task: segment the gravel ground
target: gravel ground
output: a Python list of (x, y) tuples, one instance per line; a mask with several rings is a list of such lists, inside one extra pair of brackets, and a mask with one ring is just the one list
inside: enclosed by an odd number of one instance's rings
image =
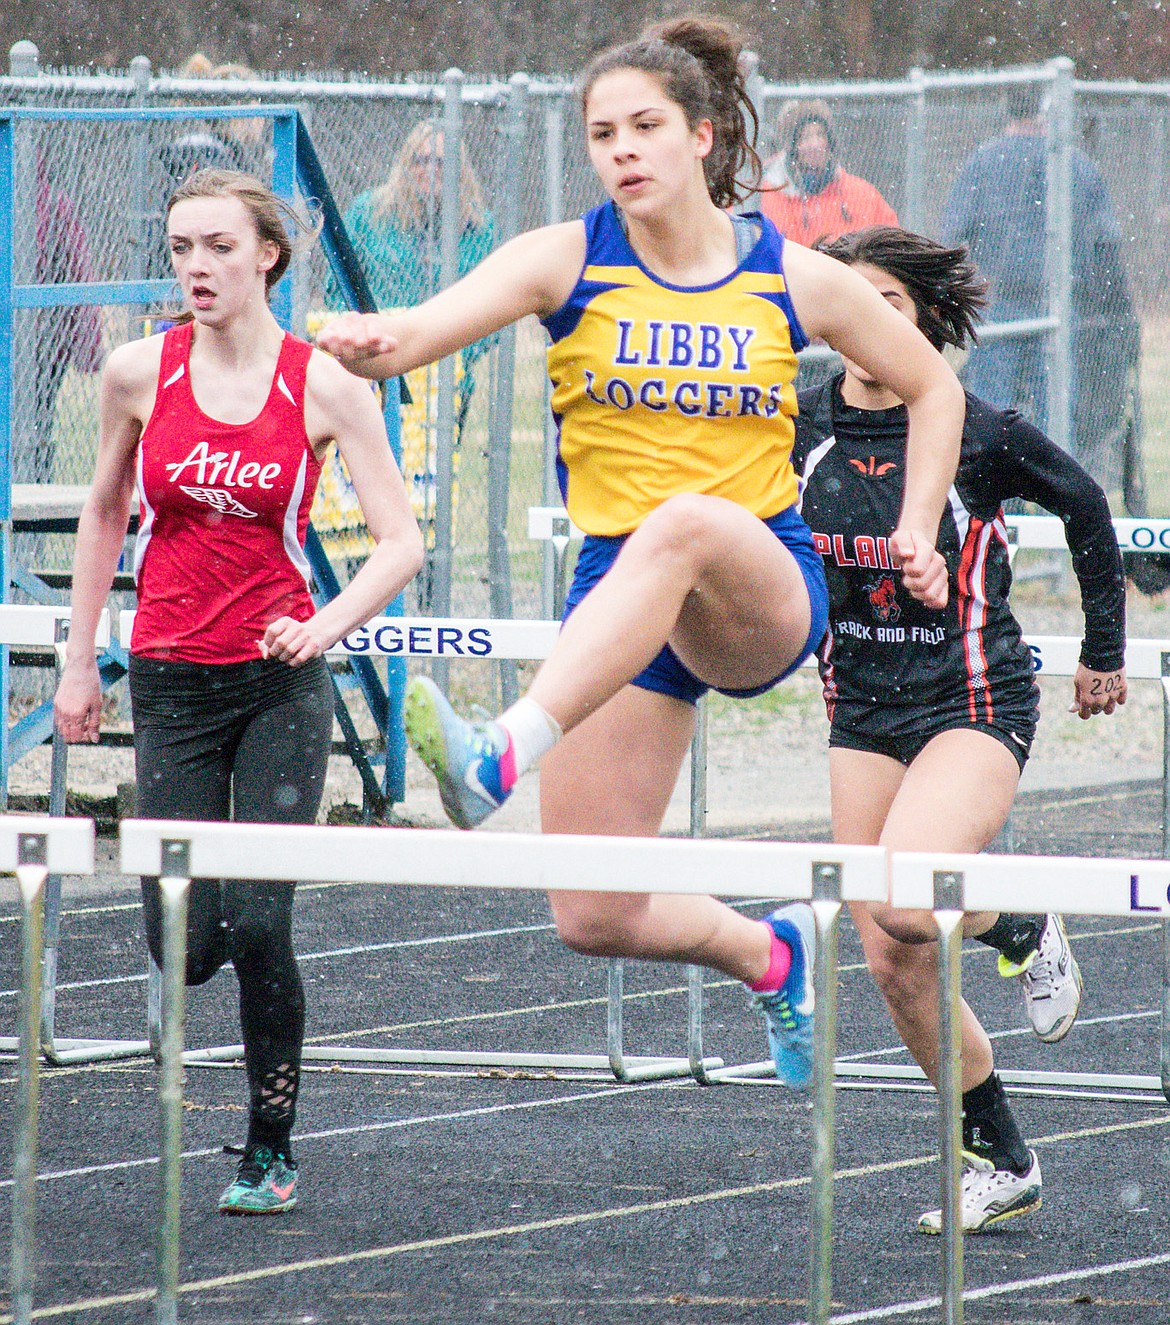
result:
[[(795, 822), (827, 819), (829, 799), (825, 716), (815, 675), (800, 674), (769, 695), (745, 703), (715, 697), (710, 706), (708, 742), (708, 829), (713, 832), (736, 832)], [(1022, 791), (1097, 785), (1159, 777), (1162, 771), (1163, 723), (1160, 685), (1153, 680), (1133, 683), (1128, 704), (1114, 715), (1084, 722), (1066, 712), (1071, 679), (1041, 677), (1043, 714), (1038, 737), (1020, 787)], [(1015, 609), (1028, 634), (1080, 636), (1082, 619), (1075, 588), (1063, 589), (1051, 579), (1018, 582), (1014, 594)], [(69, 754), (69, 791), (102, 800), (115, 798), (118, 783), (133, 782), (133, 755), (129, 749), (74, 747)], [(406, 801), (395, 808), (398, 817), (413, 824), (447, 824), (430, 776), (413, 755), (408, 755)], [(503, 831), (538, 831), (538, 775), (529, 775), (490, 826)], [(1170, 638), (1170, 601), (1147, 599), (1131, 590), (1129, 600), (1130, 638)], [(9, 781), (14, 805), (45, 793), (49, 782), (49, 750), (42, 746), (14, 767)], [(360, 782), (347, 757), (333, 757), (322, 816), (362, 804)], [(689, 823), (689, 770), (684, 768), (666, 822), (667, 832), (687, 832)]]

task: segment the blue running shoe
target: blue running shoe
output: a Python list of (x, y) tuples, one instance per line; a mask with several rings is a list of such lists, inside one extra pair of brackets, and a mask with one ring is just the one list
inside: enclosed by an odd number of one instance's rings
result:
[(476, 725), (458, 716), (436, 685), (427, 677), (416, 677), (408, 684), (405, 700), (405, 731), (412, 747), (438, 781), (442, 804), (452, 822), (462, 830), (477, 827), (506, 800), (515, 781), (514, 763), (508, 734), (494, 722)]
[(811, 908), (806, 903), (793, 903), (763, 918), (780, 940), (788, 944), (792, 953), (791, 968), (783, 986), (778, 991), (753, 994), (751, 1002), (763, 1015), (767, 1025), (769, 1045), (775, 1064), (777, 1079), (796, 1090), (808, 1089), (812, 1077), (814, 992), (812, 976), (816, 939), (815, 921)]
[(275, 1153), (266, 1146), (259, 1146), (247, 1152), (240, 1161), (236, 1178), (221, 1194), (218, 1207), (220, 1213), (230, 1215), (262, 1215), (283, 1213), (296, 1206), (297, 1166), (295, 1162)]

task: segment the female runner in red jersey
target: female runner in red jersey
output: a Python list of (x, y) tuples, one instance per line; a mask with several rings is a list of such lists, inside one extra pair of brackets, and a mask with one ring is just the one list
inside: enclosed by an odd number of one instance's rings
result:
[[(129, 652), (139, 813), (148, 818), (311, 824), (320, 806), (332, 736), (333, 695), (324, 654), (342, 636), (383, 609), (420, 568), (423, 548), (373, 391), (334, 360), (280, 329), (266, 299), (292, 260), (284, 205), (258, 181), (238, 172), (205, 169), (184, 182), (168, 205), (168, 242), (188, 317), (164, 333), (122, 345), (110, 355), (102, 379), (100, 442), (94, 482), (80, 519), (74, 568), (72, 626), (55, 707), (59, 729), (68, 741), (97, 741), (101, 700), (93, 637), (125, 539), (134, 494), (141, 510), (134, 563), (139, 605)], [(291, 1148), (304, 1022), (304, 996), (290, 937), (294, 883), (255, 884), (203, 878), (194, 882), (189, 902), (187, 983), (200, 985), (230, 959), (239, 977), (241, 1022), (250, 1090), (249, 1131), (237, 1176), (219, 1199), (222, 1213), (275, 1214), (295, 1205), (297, 1172)], [(376, 547), (338, 597), (315, 611), (303, 547), (322, 455), (336, 440), (355, 486)], [(157, 879), (143, 879), (144, 918), (151, 953), (161, 962), (161, 919)]]

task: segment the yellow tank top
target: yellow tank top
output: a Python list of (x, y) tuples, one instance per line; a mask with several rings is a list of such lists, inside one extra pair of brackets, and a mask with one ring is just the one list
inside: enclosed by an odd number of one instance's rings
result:
[(588, 534), (628, 534), (658, 505), (680, 492), (719, 495), (765, 519), (796, 502), (797, 482), (790, 460), (797, 406), (793, 383), (797, 369), (796, 352), (807, 343), (790, 301), (783, 272), (783, 239), (769, 220), (760, 216), (761, 235), (735, 271), (723, 281), (696, 289), (669, 285), (642, 268), (626, 238), (615, 206), (609, 202), (585, 215), (587, 246), (583, 272), (565, 305), (543, 322), (550, 336), (548, 368), (553, 390), (551, 403), (558, 431), (557, 468), (562, 497), (574, 522)]

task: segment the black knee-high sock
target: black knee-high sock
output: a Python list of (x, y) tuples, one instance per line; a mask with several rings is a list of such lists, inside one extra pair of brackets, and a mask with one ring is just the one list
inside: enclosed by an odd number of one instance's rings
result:
[(978, 941), (998, 951), (1009, 961), (1016, 965), (1023, 964), (1038, 947), (1046, 916), (1021, 914), (1001, 913), (991, 928), (976, 937)]
[(1016, 1123), (1000, 1079), (993, 1071), (986, 1080), (962, 1095), (963, 1122), (963, 1148), (992, 1162), (996, 1169), (1007, 1170), (1020, 1175), (1026, 1172), (1031, 1162), (1030, 1153)]

